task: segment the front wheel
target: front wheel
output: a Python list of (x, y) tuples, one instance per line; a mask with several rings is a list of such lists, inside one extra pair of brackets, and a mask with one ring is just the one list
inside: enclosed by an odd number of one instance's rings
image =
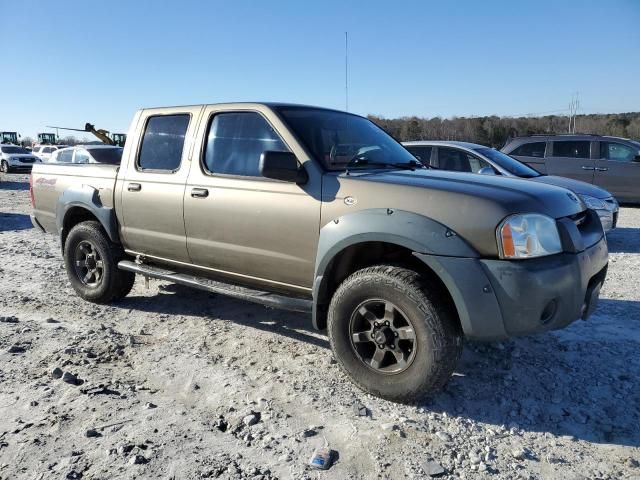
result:
[(430, 288), (417, 272), (397, 266), (380, 265), (363, 269), (352, 274), (339, 286), (330, 303), (328, 315), (328, 333), (333, 352), (340, 366), (355, 384), (367, 392), (394, 402), (410, 403), (437, 392), (446, 384), (454, 370), (462, 350), (462, 337), (455, 316), (444, 294), (436, 287)]
[(111, 242), (99, 222), (95, 221), (85, 221), (74, 226), (69, 233), (64, 246), (64, 261), (68, 277), (73, 288), (80, 297), (86, 300), (97, 303), (106, 303), (123, 298), (131, 291), (135, 280), (135, 274), (118, 269), (117, 263), (125, 256), (121, 247)]
[(0, 164), (0, 171), (3, 173), (9, 173), (10, 169), (7, 161), (6, 160), (2, 160), (2, 161)]

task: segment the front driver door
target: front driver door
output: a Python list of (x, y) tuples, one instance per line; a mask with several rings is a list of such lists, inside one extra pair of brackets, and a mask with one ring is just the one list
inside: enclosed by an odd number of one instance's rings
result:
[(595, 176), (594, 183), (612, 193), (617, 200), (621, 202), (632, 202), (636, 203), (640, 202), (640, 162), (634, 161), (640, 153), (640, 148), (633, 148), (628, 145), (611, 141), (608, 142), (600, 141), (600, 154), (596, 164)]
[[(313, 281), (316, 252), (319, 235), (321, 175), (316, 165), (307, 160), (280, 120), (270, 109), (258, 106), (253, 109), (240, 108), (231, 110), (212, 106), (205, 110), (198, 138), (204, 138), (198, 153), (194, 153), (193, 162), (185, 193), (185, 220), (188, 250), (192, 263), (244, 283), (265, 284), (309, 292)], [(303, 185), (268, 179), (260, 176), (259, 161), (262, 151), (293, 151), (304, 164), (310, 180)]]

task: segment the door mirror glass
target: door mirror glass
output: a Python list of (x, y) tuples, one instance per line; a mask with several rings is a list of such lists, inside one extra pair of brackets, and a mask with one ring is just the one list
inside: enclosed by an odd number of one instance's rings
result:
[(261, 155), (259, 164), (260, 172), (263, 177), (300, 184), (305, 184), (308, 180), (308, 175), (302, 166), (300, 166), (295, 155), (291, 152), (271, 151), (264, 151)]
[(482, 167), (478, 172), (479, 174), (486, 175), (496, 175), (496, 173), (494, 169), (492, 167), (488, 166), (486, 167)]

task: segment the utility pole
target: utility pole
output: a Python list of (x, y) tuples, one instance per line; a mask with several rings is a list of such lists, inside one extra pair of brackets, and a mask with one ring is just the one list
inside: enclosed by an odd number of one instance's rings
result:
[(348, 32), (345, 32), (345, 111), (349, 112), (349, 106), (348, 85)]

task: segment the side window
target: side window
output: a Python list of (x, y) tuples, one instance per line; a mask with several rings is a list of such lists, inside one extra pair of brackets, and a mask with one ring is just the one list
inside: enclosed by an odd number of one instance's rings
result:
[(63, 163), (71, 163), (72, 161), (73, 153), (73, 149), (65, 149), (58, 152), (57, 161)]
[(590, 141), (553, 141), (553, 156), (557, 157), (574, 158), (590, 158)]
[(630, 147), (622, 144), (611, 142), (600, 142), (600, 157), (604, 159), (619, 161), (624, 162), (631, 162), (634, 158), (636, 154), (636, 151)]
[(46, 147), (43, 149), (43, 153), (51, 153), (55, 150), (51, 147)]
[(89, 153), (84, 150), (76, 150), (75, 153), (74, 160), (73, 158), (73, 163), (89, 163)]
[(415, 156), (418, 157), (421, 162), (426, 165), (429, 165), (432, 150), (432, 146), (410, 146), (404, 147)]
[(214, 116), (210, 124), (204, 158), (204, 166), (208, 172), (214, 173), (256, 177), (260, 176), (259, 167), (260, 156), (265, 151), (288, 151), (287, 147), (272, 127), (260, 114), (253, 112), (232, 112), (228, 113), (219, 113)]
[(546, 142), (534, 142), (530, 143), (526, 143), (518, 147), (508, 155), (520, 156), (524, 156), (542, 158), (544, 157)]
[(186, 134), (190, 119), (190, 115), (186, 114), (153, 116), (148, 119), (141, 145), (137, 165), (140, 170), (151, 170), (171, 172), (176, 171), (180, 166)]
[(486, 166), (490, 166), (488, 163), (466, 152), (452, 148), (444, 147), (438, 147), (438, 168), (444, 170), (472, 173), (477, 173), (482, 168)]

